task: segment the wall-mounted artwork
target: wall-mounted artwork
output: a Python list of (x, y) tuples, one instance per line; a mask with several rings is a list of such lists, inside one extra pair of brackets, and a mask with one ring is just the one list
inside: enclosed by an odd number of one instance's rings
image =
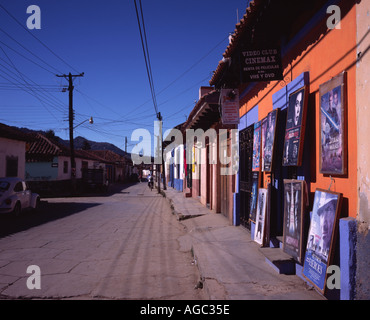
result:
[(267, 199), (268, 193), (267, 189), (261, 187), (258, 191), (257, 207), (256, 218), (256, 222), (254, 236), (254, 241), (258, 243), (262, 246), (264, 245), (265, 229), (265, 221), (267, 206)]
[(346, 73), (342, 73), (319, 87), (320, 95), (320, 173), (338, 175), (343, 175), (347, 173), (347, 118), (346, 114), (347, 110), (346, 99)]
[(305, 86), (290, 94), (287, 115), (286, 127), (284, 144), (283, 155), (283, 166), (301, 166), (302, 162), (303, 147), (304, 141), (305, 127), (307, 108), (308, 94), (308, 90), (307, 86)]
[(283, 237), (283, 251), (292, 256), (297, 262), (302, 263), (304, 250), (303, 245), (303, 233), (304, 229), (303, 227), (306, 201), (305, 200), (306, 195), (305, 190), (305, 182), (301, 180), (290, 180), (284, 179), (284, 214)]
[(273, 158), (274, 148), (275, 136), (277, 120), (278, 113), (278, 109), (275, 109), (268, 114), (266, 118), (266, 122), (263, 142), (262, 155), (262, 171), (269, 172), (273, 171), (272, 170)]
[(252, 172), (252, 186), (251, 190), (250, 209), (250, 213), (249, 217), (251, 221), (256, 222), (257, 203), (258, 193), (260, 182), (260, 173), (258, 172)]
[(325, 294), (326, 288), (327, 268), (332, 262), (338, 226), (339, 216), (341, 205), (342, 194), (321, 189), (317, 189), (315, 192), (314, 202), (308, 236), (304, 263), (303, 274), (321, 293)]
[(260, 166), (261, 144), (261, 121), (259, 121), (254, 124), (254, 128), (253, 147), (253, 152), (252, 167), (252, 171), (260, 171)]

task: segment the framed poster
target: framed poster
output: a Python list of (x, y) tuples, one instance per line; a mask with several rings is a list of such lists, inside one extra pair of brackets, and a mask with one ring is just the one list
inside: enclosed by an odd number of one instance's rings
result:
[(266, 118), (266, 122), (263, 143), (263, 162), (262, 171), (269, 172), (273, 171), (272, 170), (273, 154), (275, 138), (276, 127), (277, 121), (278, 109), (275, 109), (268, 114)]
[(264, 238), (262, 245), (267, 244), (267, 246), (270, 242), (271, 226), (271, 190), (272, 186), (271, 183), (268, 183), (267, 187), (266, 204), (265, 216), (264, 223)]
[(264, 165), (264, 156), (266, 135), (267, 127), (267, 117), (265, 117), (265, 118), (261, 120), (261, 157), (260, 155), (261, 159), (260, 161), (261, 165), (261, 171), (263, 171)]
[(254, 124), (254, 128), (253, 147), (253, 152), (252, 167), (252, 171), (260, 171), (260, 164), (261, 144), (261, 121), (259, 121)]
[(314, 202), (311, 219), (306, 249), (303, 272), (304, 277), (309, 281), (323, 294), (325, 294), (327, 273), (327, 267), (331, 264), (333, 256), (338, 225), (339, 218), (339, 214), (341, 207), (342, 194), (321, 189), (317, 189), (315, 192)]
[(257, 201), (258, 196), (258, 192), (260, 184), (260, 173), (258, 172), (252, 172), (252, 187), (251, 191), (250, 210), (249, 219), (254, 222), (256, 222)]
[(283, 251), (292, 256), (298, 263), (303, 264), (303, 256), (304, 250), (303, 245), (304, 219), (306, 199), (305, 198), (305, 181), (299, 180), (290, 180), (284, 179), (284, 207), (283, 240)]
[(343, 175), (347, 173), (347, 123), (346, 114), (347, 110), (346, 99), (346, 73), (342, 73), (329, 81), (319, 86), (320, 98), (320, 159), (319, 163), (320, 167), (320, 173), (326, 174)]
[(287, 115), (285, 136), (283, 154), (283, 166), (300, 166), (302, 162), (302, 158), (304, 138), (306, 117), (307, 110), (308, 92), (308, 88), (309, 87), (305, 86), (290, 94)]
[(259, 188), (258, 192), (257, 207), (256, 218), (256, 222), (254, 234), (254, 241), (258, 243), (262, 246), (264, 245), (265, 223), (266, 212), (267, 204), (267, 189), (263, 188)]

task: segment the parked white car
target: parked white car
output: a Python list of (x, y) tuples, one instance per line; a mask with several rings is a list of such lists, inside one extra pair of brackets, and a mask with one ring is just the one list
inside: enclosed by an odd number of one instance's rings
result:
[(12, 213), (17, 216), (25, 209), (37, 209), (40, 203), (40, 196), (36, 193), (32, 193), (28, 187), (25, 181), (19, 178), (11, 177), (7, 177), (5, 178), (0, 178), (0, 213)]

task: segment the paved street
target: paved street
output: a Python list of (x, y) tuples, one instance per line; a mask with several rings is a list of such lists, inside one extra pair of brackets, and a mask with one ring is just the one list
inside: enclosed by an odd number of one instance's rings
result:
[[(5, 299), (27, 298), (72, 299), (203, 299), (203, 292), (194, 288), (199, 279), (198, 269), (192, 262), (192, 256), (189, 248), (183, 249), (178, 241), (185, 233), (184, 226), (178, 222), (172, 213), (168, 201), (154, 190), (150, 191), (145, 183), (128, 186), (114, 186), (115, 190), (106, 196), (44, 199), (39, 213), (25, 212), (20, 218), (0, 217), (0, 298)], [(41, 272), (41, 289), (27, 289), (27, 279), (32, 275), (26, 273), (29, 265), (37, 265)]]

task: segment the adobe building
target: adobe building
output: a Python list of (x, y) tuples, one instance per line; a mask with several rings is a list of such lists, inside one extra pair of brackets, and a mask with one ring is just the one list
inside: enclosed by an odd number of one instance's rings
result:
[(26, 159), (25, 154), (30, 142), (32, 142), (32, 138), (17, 128), (13, 127), (0, 123), (0, 177), (18, 177), (25, 180), (25, 167)]
[[(234, 200), (235, 224), (241, 224), (250, 229), (252, 240), (259, 222), (251, 218), (253, 202), (253, 180), (257, 179), (258, 189), (269, 189), (268, 215), (264, 225), (265, 233), (263, 247), (274, 248), (285, 252), (286, 221), (283, 216), (287, 210), (287, 197), (283, 187), (287, 180), (301, 181), (305, 184), (302, 193), (308, 193), (304, 200), (300, 240), (302, 245), (303, 256), (314, 247), (326, 256), (327, 266), (336, 265), (340, 267), (341, 287), (338, 291), (323, 289), (322, 294), (333, 299), (366, 299), (370, 298), (369, 283), (369, 246), (370, 192), (369, 173), (370, 166), (369, 85), (369, 22), (370, 0), (333, 1), (255, 0), (250, 2), (243, 17), (238, 24), (210, 82), (215, 89), (230, 88), (238, 89), (240, 105), (239, 144), (240, 161)], [(331, 234), (332, 246), (329, 253), (323, 253), (322, 241), (325, 237), (323, 231), (310, 238), (316, 210), (320, 204), (314, 197), (319, 189), (326, 194), (339, 194), (337, 211), (338, 217), (333, 223), (333, 230)], [(274, 130), (273, 147), (267, 150), (266, 133), (270, 127), (267, 118), (277, 113)], [(297, 262), (293, 272), (307, 280), (306, 268), (307, 259)], [(255, 153), (254, 138), (260, 135), (266, 138), (257, 141), (261, 147), (259, 153)], [(256, 167), (254, 161), (258, 158), (267, 162), (264, 152), (269, 155), (270, 167), (260, 162)], [(301, 105), (295, 119), (294, 105)], [(323, 282), (327, 280), (328, 273), (321, 276)]]
[[(205, 206), (216, 213), (222, 213), (233, 225), (233, 194), (235, 191), (235, 174), (222, 174), (222, 171), (228, 167), (227, 163), (221, 159), (223, 154), (227, 157), (231, 157), (231, 140), (230, 130), (236, 128), (236, 126), (222, 123), (219, 110), (220, 93), (212, 87), (201, 87), (199, 91), (199, 99), (193, 109), (190, 113), (187, 120), (182, 126), (182, 130), (184, 138), (185, 169), (184, 190), (185, 196), (196, 198)], [(194, 132), (194, 140), (192, 140), (189, 132)]]

